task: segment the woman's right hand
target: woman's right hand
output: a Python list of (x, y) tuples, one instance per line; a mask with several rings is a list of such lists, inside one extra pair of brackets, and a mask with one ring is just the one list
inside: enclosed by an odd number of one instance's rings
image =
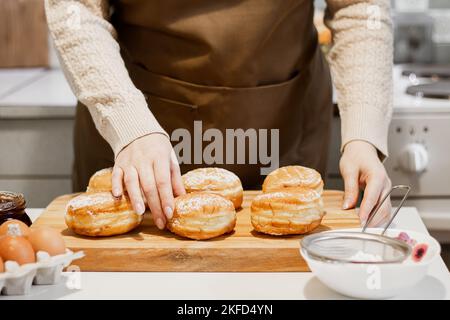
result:
[(172, 217), (174, 206), (174, 197), (186, 193), (182, 181), (178, 162), (169, 140), (164, 134), (150, 134), (135, 140), (123, 149), (117, 156), (113, 170), (112, 179), (112, 192), (114, 196), (118, 197), (122, 196), (125, 186), (135, 211), (141, 215), (145, 212), (144, 196), (146, 199), (156, 225), (160, 229), (164, 229), (167, 219)]

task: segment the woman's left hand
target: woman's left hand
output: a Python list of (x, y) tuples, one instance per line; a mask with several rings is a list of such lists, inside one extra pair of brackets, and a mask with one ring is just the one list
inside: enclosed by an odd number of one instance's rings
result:
[[(349, 209), (355, 207), (358, 197), (360, 188), (364, 189), (364, 193), (360, 208), (359, 214), (361, 222), (365, 222), (372, 210), (386, 193), (390, 191), (391, 186), (391, 182), (382, 163), (379, 158), (375, 147), (371, 144), (367, 142), (359, 140), (350, 141), (345, 147), (340, 162), (340, 170), (344, 180), (345, 187), (345, 191), (343, 209)], [(371, 226), (378, 226), (388, 221), (391, 214), (391, 204), (388, 198), (377, 214), (371, 222)]]

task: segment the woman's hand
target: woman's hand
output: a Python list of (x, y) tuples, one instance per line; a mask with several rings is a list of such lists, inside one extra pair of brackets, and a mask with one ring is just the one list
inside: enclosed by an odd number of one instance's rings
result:
[[(358, 197), (360, 188), (364, 189), (364, 193), (359, 212), (360, 218), (362, 222), (366, 221), (371, 211), (377, 204), (381, 200), (382, 196), (389, 192), (391, 187), (391, 182), (382, 163), (379, 159), (376, 148), (368, 142), (357, 140), (349, 142), (345, 147), (340, 162), (340, 170), (344, 180), (345, 188), (344, 202), (343, 209), (349, 209), (355, 207)], [(371, 222), (371, 226), (378, 226), (388, 221), (391, 213), (391, 205), (388, 198), (377, 214)]]
[(123, 186), (125, 186), (135, 211), (141, 215), (145, 212), (144, 196), (146, 199), (156, 225), (159, 229), (163, 229), (166, 225), (166, 221), (172, 217), (174, 205), (174, 197), (185, 193), (184, 187), (181, 178), (179, 165), (168, 138), (161, 134), (151, 134), (135, 140), (123, 149), (117, 156), (113, 170), (112, 178), (113, 196), (120, 197), (123, 193)]

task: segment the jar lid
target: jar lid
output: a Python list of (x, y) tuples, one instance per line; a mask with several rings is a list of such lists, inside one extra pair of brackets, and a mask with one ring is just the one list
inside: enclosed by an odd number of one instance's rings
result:
[(26, 203), (24, 195), (20, 193), (16, 193), (8, 191), (0, 191), (0, 212), (2, 212), (14, 210), (21, 210), (25, 209)]

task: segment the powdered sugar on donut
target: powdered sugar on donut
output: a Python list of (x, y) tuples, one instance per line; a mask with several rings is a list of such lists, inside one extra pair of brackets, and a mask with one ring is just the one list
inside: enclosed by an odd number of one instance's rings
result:
[(265, 193), (257, 196), (255, 199), (260, 200), (268, 200), (283, 199), (287, 197), (285, 196), (292, 196), (298, 199), (299, 201), (304, 202), (308, 202), (313, 201), (319, 198), (320, 197), (319, 193), (313, 190), (305, 189), (306, 190), (299, 191), (295, 191), (291, 192), (287, 191), (281, 191)]
[(80, 208), (99, 205), (105, 203), (109, 201), (113, 198), (111, 194), (108, 192), (100, 192), (102, 193), (88, 194), (82, 194), (70, 200), (67, 206), (75, 210)]
[(234, 183), (240, 180), (239, 179), (238, 176), (231, 172), (227, 170), (220, 168), (201, 168), (190, 171), (183, 176), (183, 181), (185, 186), (192, 187), (203, 184), (221, 185), (224, 183)]
[(315, 170), (307, 168), (299, 168), (295, 167), (295, 170), (290, 169), (293, 167), (284, 167), (279, 169), (284, 175), (283, 180), (283, 184), (288, 187), (291, 186), (297, 186), (300, 182), (305, 185), (308, 185), (316, 183), (320, 180), (320, 176)]
[(192, 193), (185, 197), (178, 198), (176, 202), (176, 210), (180, 213), (186, 213), (199, 210), (206, 206), (215, 206), (219, 207), (224, 206), (228, 206), (233, 207), (232, 202), (220, 196), (213, 194), (194, 194)]
[(105, 168), (103, 169), (102, 169), (93, 174), (91, 178), (97, 177), (108, 173), (111, 172), (112, 172), (112, 168)]
[(315, 191), (322, 192), (323, 182), (319, 173), (315, 170), (310, 168), (299, 166), (286, 166), (275, 170), (267, 176), (263, 184), (263, 190), (264, 192), (276, 190), (277, 189), (294, 187), (299, 188), (317, 188), (317, 190)]

